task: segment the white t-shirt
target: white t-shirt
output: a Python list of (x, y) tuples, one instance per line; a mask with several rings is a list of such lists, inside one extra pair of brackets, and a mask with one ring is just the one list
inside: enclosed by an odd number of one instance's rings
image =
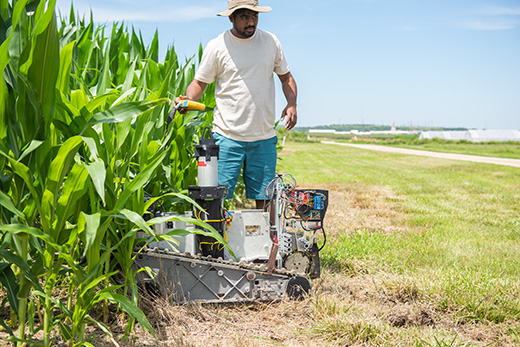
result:
[(233, 140), (249, 142), (273, 138), (276, 134), (274, 129), (275, 117), (275, 89), (273, 72), (279, 75), (289, 73), (289, 67), (282, 50), (281, 45), (276, 36), (268, 32), (257, 29), (252, 37), (245, 39), (237, 38), (228, 30), (209, 42), (205, 50), (198, 70), (195, 79), (204, 83), (211, 83), (216, 79), (215, 95), (216, 105), (214, 112), (213, 131)]

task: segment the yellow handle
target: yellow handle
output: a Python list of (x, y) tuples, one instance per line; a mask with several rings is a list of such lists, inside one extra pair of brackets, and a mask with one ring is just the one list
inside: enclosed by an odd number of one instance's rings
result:
[(205, 111), (206, 107), (204, 104), (197, 102), (189, 100), (184, 100), (180, 103), (180, 107), (183, 108), (185, 108), (189, 110)]

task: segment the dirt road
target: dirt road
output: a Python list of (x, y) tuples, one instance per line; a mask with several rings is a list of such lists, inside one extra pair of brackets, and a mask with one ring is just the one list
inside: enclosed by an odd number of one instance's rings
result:
[(444, 153), (428, 151), (399, 148), (377, 145), (359, 144), (341, 143), (330, 141), (321, 141), (325, 144), (331, 144), (352, 147), (369, 150), (373, 150), (377, 151), (423, 156), (446, 159), (459, 160), (474, 162), (502, 165), (516, 167), (520, 167), (520, 159), (515, 159), (479, 156), (450, 153)]

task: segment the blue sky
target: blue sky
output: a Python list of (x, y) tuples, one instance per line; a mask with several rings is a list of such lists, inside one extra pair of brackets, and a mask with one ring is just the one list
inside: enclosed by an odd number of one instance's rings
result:
[[(299, 126), (312, 126), (330, 124), (370, 124), (459, 127), (498, 129), (520, 129), (520, 0), (260, 0), (260, 4), (273, 7), (272, 13), (260, 14), (259, 28), (275, 33), (279, 37), (299, 88), (298, 104)], [(172, 43), (179, 56), (188, 58), (197, 52), (199, 44), (205, 45), (213, 38), (231, 26), (227, 18), (217, 17), (216, 13), (227, 9), (227, 0), (170, 1), (152, 0), (74, 0), (75, 11), (88, 17), (92, 8), (95, 21), (100, 23), (123, 22), (140, 30), (146, 42), (151, 41), (154, 33), (158, 29), (162, 55)], [(58, 7), (65, 15), (69, 12), (71, 0), (58, 0)], [(284, 107), (283, 95), (279, 87), (276, 102), (279, 113)]]

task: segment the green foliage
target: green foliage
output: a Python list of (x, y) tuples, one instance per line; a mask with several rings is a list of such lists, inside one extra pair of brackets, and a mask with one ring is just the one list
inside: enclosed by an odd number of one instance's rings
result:
[[(153, 333), (152, 328), (137, 305), (138, 295), (132, 263), (135, 256), (135, 234), (142, 230), (157, 239), (167, 236), (155, 235), (151, 226), (161, 219), (144, 220), (150, 198), (161, 203), (164, 209), (183, 209), (187, 198), (183, 193), (195, 181), (197, 169), (191, 149), (199, 134), (200, 125), (211, 120), (211, 114), (193, 112), (175, 118), (168, 127), (166, 123), (173, 98), (183, 92), (195, 74), (194, 57), (181, 65), (173, 48), (168, 49), (164, 62), (159, 62), (158, 33), (148, 47), (134, 30), (128, 31), (123, 24), (114, 23), (107, 37), (107, 26), (94, 27), (91, 15), (90, 22), (77, 18), (72, 7), (68, 19), (57, 20), (54, 1), (16, 1), (0, 0), (0, 107), (0, 284), (18, 321), (18, 332), (12, 332), (11, 340), (20, 345), (36, 331), (44, 329), (44, 346), (53, 345), (55, 326), (70, 345), (83, 343), (86, 324), (94, 324), (110, 334), (103, 322), (95, 321), (90, 314), (92, 308), (114, 301), (129, 316), (128, 333), (134, 328), (134, 320)], [(211, 85), (201, 100), (211, 107), (215, 105)], [(65, 302), (52, 295), (57, 287), (69, 292)], [(42, 327), (35, 327), (33, 318), (37, 311), (44, 319)], [(114, 283), (113, 278), (118, 271), (123, 275), (125, 285)], [(6, 322), (0, 321), (1, 326), (10, 328)]]

